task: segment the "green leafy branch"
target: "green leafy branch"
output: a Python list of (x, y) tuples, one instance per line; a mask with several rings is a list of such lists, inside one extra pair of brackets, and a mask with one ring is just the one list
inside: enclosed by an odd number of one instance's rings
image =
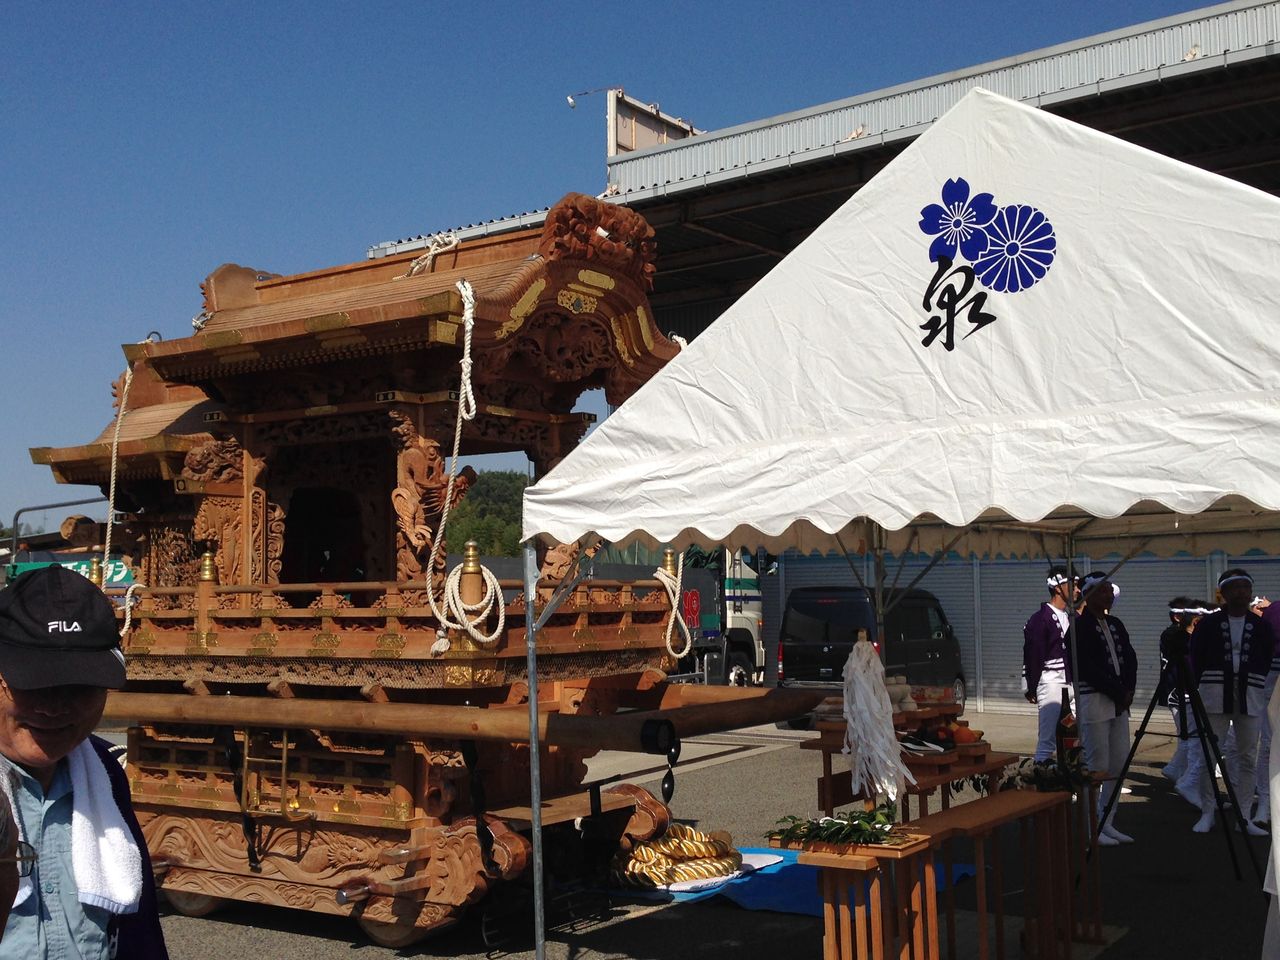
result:
[(883, 804), (870, 811), (844, 811), (835, 816), (812, 819), (805, 819), (792, 815), (784, 816), (777, 821), (778, 827), (768, 833), (767, 837), (784, 844), (818, 842), (836, 844), (885, 844), (894, 825), (895, 807), (890, 804)]

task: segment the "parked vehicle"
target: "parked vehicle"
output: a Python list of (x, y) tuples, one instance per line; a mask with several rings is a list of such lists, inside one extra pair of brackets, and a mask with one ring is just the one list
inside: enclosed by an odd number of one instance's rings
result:
[[(843, 667), (860, 630), (875, 639), (876, 617), (872, 596), (861, 587), (801, 587), (789, 592), (781, 623), (777, 654), (779, 686), (828, 686), (837, 691), (843, 683)], [(912, 686), (951, 687), (956, 700), (963, 705), (967, 691), (958, 642), (937, 597), (923, 589), (892, 593), (879, 649), (888, 675), (904, 675)]]
[(689, 678), (715, 684), (749, 686), (763, 684), (766, 655), (763, 640), (763, 601), (754, 556), (748, 552), (720, 549), (710, 554), (692, 550), (685, 554), (682, 611), (692, 633), (693, 649), (682, 661), (680, 673)]

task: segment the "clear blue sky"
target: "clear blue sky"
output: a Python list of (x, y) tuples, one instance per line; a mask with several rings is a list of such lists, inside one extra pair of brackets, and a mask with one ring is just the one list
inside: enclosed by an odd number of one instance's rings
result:
[(782, 3), (753, 0), (644, 4), (380, 3), (6, 3), (0, 39), (0, 326), (5, 358), (5, 400), (0, 418), (0, 523), (20, 506), (93, 495), (93, 488), (60, 486), (28, 460), (28, 446), (88, 443), (111, 419), (109, 384), (124, 368), (119, 345), (158, 329), (166, 338), (185, 336), (201, 306), (198, 284), (209, 271), (228, 261), (286, 274), (362, 259), (371, 244), (544, 207), (568, 191), (599, 192), (605, 183), (604, 98), (596, 94), (569, 110), (565, 94), (613, 84), (709, 130), (757, 119), (1196, 8), (1184, 0), (898, 2)]

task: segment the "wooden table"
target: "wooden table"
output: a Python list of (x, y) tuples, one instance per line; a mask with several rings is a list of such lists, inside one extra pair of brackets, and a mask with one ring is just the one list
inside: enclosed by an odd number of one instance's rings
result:
[[(941, 807), (948, 810), (951, 800), (951, 785), (954, 781), (976, 776), (988, 778), (1019, 758), (1016, 754), (990, 752), (980, 763), (953, 753), (950, 759), (940, 765), (936, 756), (924, 763), (916, 764), (914, 756), (904, 755), (904, 759), (916, 782), (906, 784), (906, 795), (902, 796), (900, 820), (910, 820), (909, 797), (917, 797), (917, 816), (928, 815), (929, 798), (936, 790), (941, 790)], [(800, 743), (801, 749), (821, 752), (822, 773), (817, 782), (818, 808), (828, 816), (833, 816), (837, 807), (871, 799), (853, 792), (848, 771), (834, 771), (833, 757), (843, 752), (843, 731), (838, 739), (825, 730), (821, 737)]]
[(823, 900), (824, 933), (823, 960), (885, 960), (886, 956), (902, 960), (931, 960), (936, 957), (937, 929), (936, 882), (929, 838), (922, 838), (901, 846), (865, 845), (789, 845), (801, 851), (797, 862), (819, 868), (819, 890)]
[[(1005, 957), (1002, 866), (997, 829), (1007, 823), (1020, 822), (1023, 830), (1024, 896), (1035, 905), (1026, 914), (1037, 922), (1028, 926), (1027, 953), (1045, 960), (1063, 955), (1070, 957), (1073, 926), (1070, 889), (1071, 863), (1068, 840), (1068, 793), (1009, 790), (909, 822), (905, 829), (929, 837), (931, 850), (941, 848), (948, 881), (945, 896), (948, 956), (954, 960), (956, 952), (950, 841), (961, 836), (974, 840), (979, 941), (979, 960), (989, 958), (986, 846), (989, 840), (992, 847), (992, 878), (995, 888), (995, 949), (998, 960)], [(1034, 831), (1034, 843), (1029, 842), (1029, 829)], [(1034, 865), (1028, 855), (1034, 851)]]

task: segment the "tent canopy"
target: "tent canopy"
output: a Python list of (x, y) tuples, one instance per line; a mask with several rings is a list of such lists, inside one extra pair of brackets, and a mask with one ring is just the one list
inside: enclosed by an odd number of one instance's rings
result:
[(1155, 553), (1261, 547), (1280, 526), (1280, 340), (1268, 332), (1280, 269), (1280, 199), (976, 88), (842, 207), (524, 496), (523, 536), (569, 542), (592, 533), (613, 542), (726, 544), (808, 550), (865, 549), (875, 536), (892, 551), (951, 549), (981, 554), (1058, 555), (1068, 531), (1086, 551), (1098, 556), (1136, 538)]

